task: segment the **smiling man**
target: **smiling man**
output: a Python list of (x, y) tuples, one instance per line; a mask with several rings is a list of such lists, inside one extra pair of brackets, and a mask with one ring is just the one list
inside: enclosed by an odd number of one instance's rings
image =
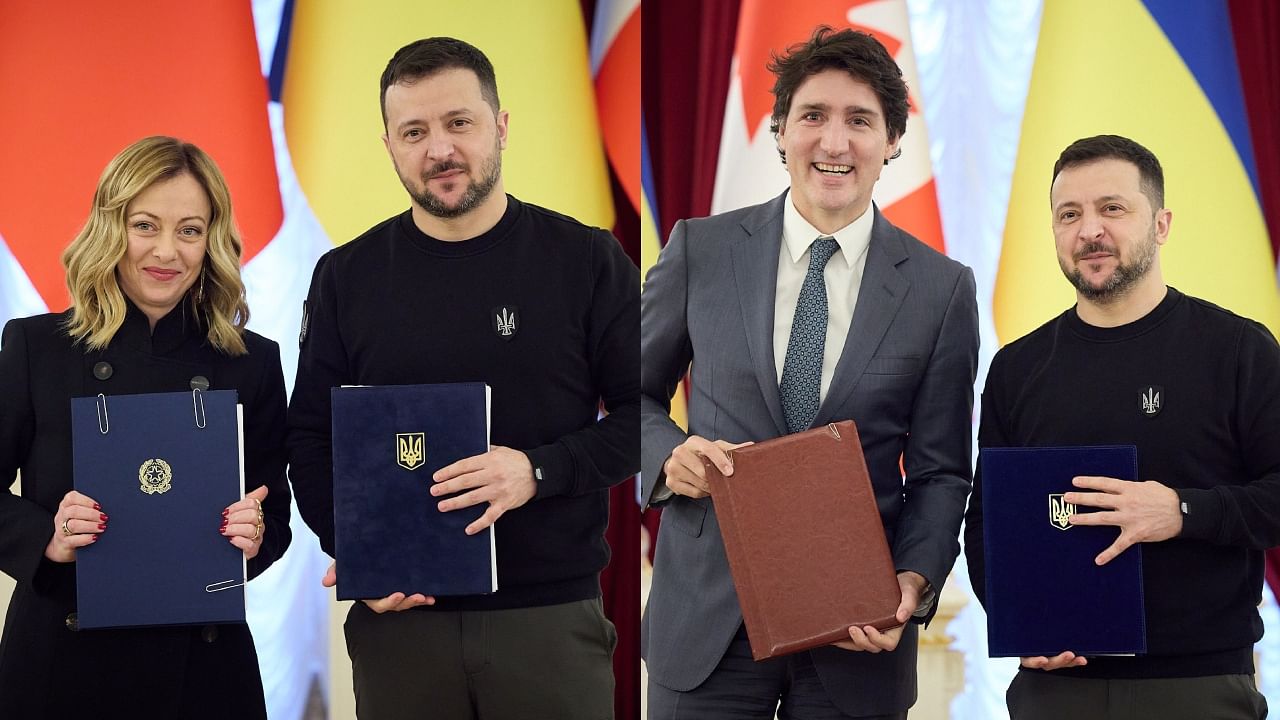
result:
[[(521, 717), (596, 720), (612, 716), (614, 628), (602, 613), (599, 574), (610, 557), (603, 535), (608, 516), (608, 488), (635, 473), (639, 464), (639, 274), (611, 234), (505, 194), (500, 156), (507, 143), (508, 113), (501, 110), (493, 66), (479, 49), (453, 38), (428, 38), (397, 51), (381, 77), (384, 144), (411, 201), (409, 209), (323, 256), (316, 268), (304, 313), (298, 372), (289, 412), (291, 474), (301, 514), (331, 556), (334, 552), (330, 389), (337, 386), (483, 382), (492, 387), (491, 451), (447, 466), (435, 474), (433, 493), (444, 513), (479, 504), (486, 510), (467, 532), (494, 525), (499, 589), (495, 594), (435, 598), (399, 593), (354, 604), (345, 625), (359, 718), (505, 719)], [(333, 567), (323, 582), (334, 584)]]
[[(1280, 544), (1280, 349), (1266, 327), (1165, 285), (1158, 255), (1168, 240), (1173, 216), (1164, 206), (1164, 179), (1160, 164), (1152, 152), (1126, 137), (1103, 135), (1075, 141), (1057, 159), (1050, 194), (1056, 250), (1063, 273), (1076, 289), (1077, 305), (995, 354), (984, 390), (979, 440), (982, 447), (1137, 445), (1139, 481), (1079, 476), (1065, 501), (1100, 511), (1070, 516), (1071, 524), (1118, 526), (1117, 540), (1094, 560), (1101, 564), (1141, 542), (1148, 655), (1133, 657), (1080, 657), (1069, 650), (1054, 657), (1024, 658), (1006, 697), (1013, 720), (1201, 720), (1253, 720), (1267, 716), (1266, 702), (1253, 685), (1253, 647), (1264, 629), (1257, 608), (1261, 600), (1265, 549)], [(965, 548), (973, 589), (986, 602), (980, 467), (966, 519)]]
[[(970, 481), (970, 420), (978, 336), (973, 273), (887, 222), (871, 201), (883, 166), (896, 157), (910, 107), (901, 71), (882, 45), (869, 34), (823, 27), (768, 66), (776, 76), (772, 128), (791, 181), (789, 191), (767, 203), (708, 218), (678, 222), (646, 283), (642, 306), (643, 491), (648, 502), (665, 506), (642, 636), (649, 675), (649, 718), (834, 718), (903, 718), (916, 696), (916, 625), (932, 617), (936, 597), (959, 551), (958, 532)], [(754, 663), (702, 464), (704, 456), (732, 474), (728, 448), (846, 419), (856, 421), (903, 594), (897, 618), (906, 625), (886, 632), (852, 626), (847, 639), (834, 646)], [(687, 433), (669, 417), (671, 396), (686, 371), (692, 380)]]

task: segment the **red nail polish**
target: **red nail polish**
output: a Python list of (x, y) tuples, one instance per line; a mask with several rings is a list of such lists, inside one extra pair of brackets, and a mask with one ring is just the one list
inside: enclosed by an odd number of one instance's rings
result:
[(90, 544), (91, 543), (96, 542), (99, 536), (95, 534), (91, 536)]
[(222, 512), (222, 517), (227, 517), (229, 513), (229, 510), (225, 509)]
[(100, 514), (100, 519), (102, 522), (106, 522), (109, 518), (106, 514)]
[(101, 510), (101, 508), (99, 504), (95, 502), (93, 506), (95, 510)]
[(106, 529), (106, 523), (102, 523), (98, 525), (98, 530), (101, 531)]

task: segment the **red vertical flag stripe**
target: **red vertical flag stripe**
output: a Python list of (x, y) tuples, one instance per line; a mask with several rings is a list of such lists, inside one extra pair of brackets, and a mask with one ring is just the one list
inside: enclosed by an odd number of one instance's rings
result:
[(64, 0), (58, 3), (4, 3), (0, 8), (0, 233), (51, 310), (66, 306), (67, 298), (59, 255), (84, 223), (98, 178), (108, 161), (129, 143), (149, 135), (171, 135), (196, 143), (212, 156), (227, 177), (244, 241), (246, 261), (274, 237), (281, 223), (282, 212), (267, 112), (268, 90), (261, 71), (250, 3), (242, 2), (153, 3), (140, 0)]

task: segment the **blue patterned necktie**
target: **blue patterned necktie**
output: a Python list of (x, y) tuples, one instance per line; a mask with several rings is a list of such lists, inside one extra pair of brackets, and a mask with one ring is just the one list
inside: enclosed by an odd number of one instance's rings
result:
[(788, 430), (793, 433), (807, 429), (816, 417), (819, 406), (822, 364), (825, 346), (828, 314), (828, 308), (824, 274), (826, 264), (840, 247), (832, 237), (819, 237), (810, 246), (810, 263), (798, 298), (784, 363), (780, 392)]

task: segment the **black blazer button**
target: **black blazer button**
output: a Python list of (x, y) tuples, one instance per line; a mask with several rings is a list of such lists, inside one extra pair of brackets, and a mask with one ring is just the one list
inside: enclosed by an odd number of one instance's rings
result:
[(92, 371), (95, 378), (101, 381), (106, 381), (113, 375), (113, 367), (109, 362), (103, 361), (98, 361), (93, 367)]
[(79, 630), (78, 617), (77, 612), (72, 612), (66, 616), (64, 622), (67, 629), (74, 632)]
[(205, 625), (202, 629), (202, 639), (207, 643), (213, 643), (218, 638), (218, 630), (216, 625)]
[(207, 391), (210, 386), (209, 379), (201, 375), (196, 375), (191, 378), (189, 385), (190, 389), (195, 390)]

